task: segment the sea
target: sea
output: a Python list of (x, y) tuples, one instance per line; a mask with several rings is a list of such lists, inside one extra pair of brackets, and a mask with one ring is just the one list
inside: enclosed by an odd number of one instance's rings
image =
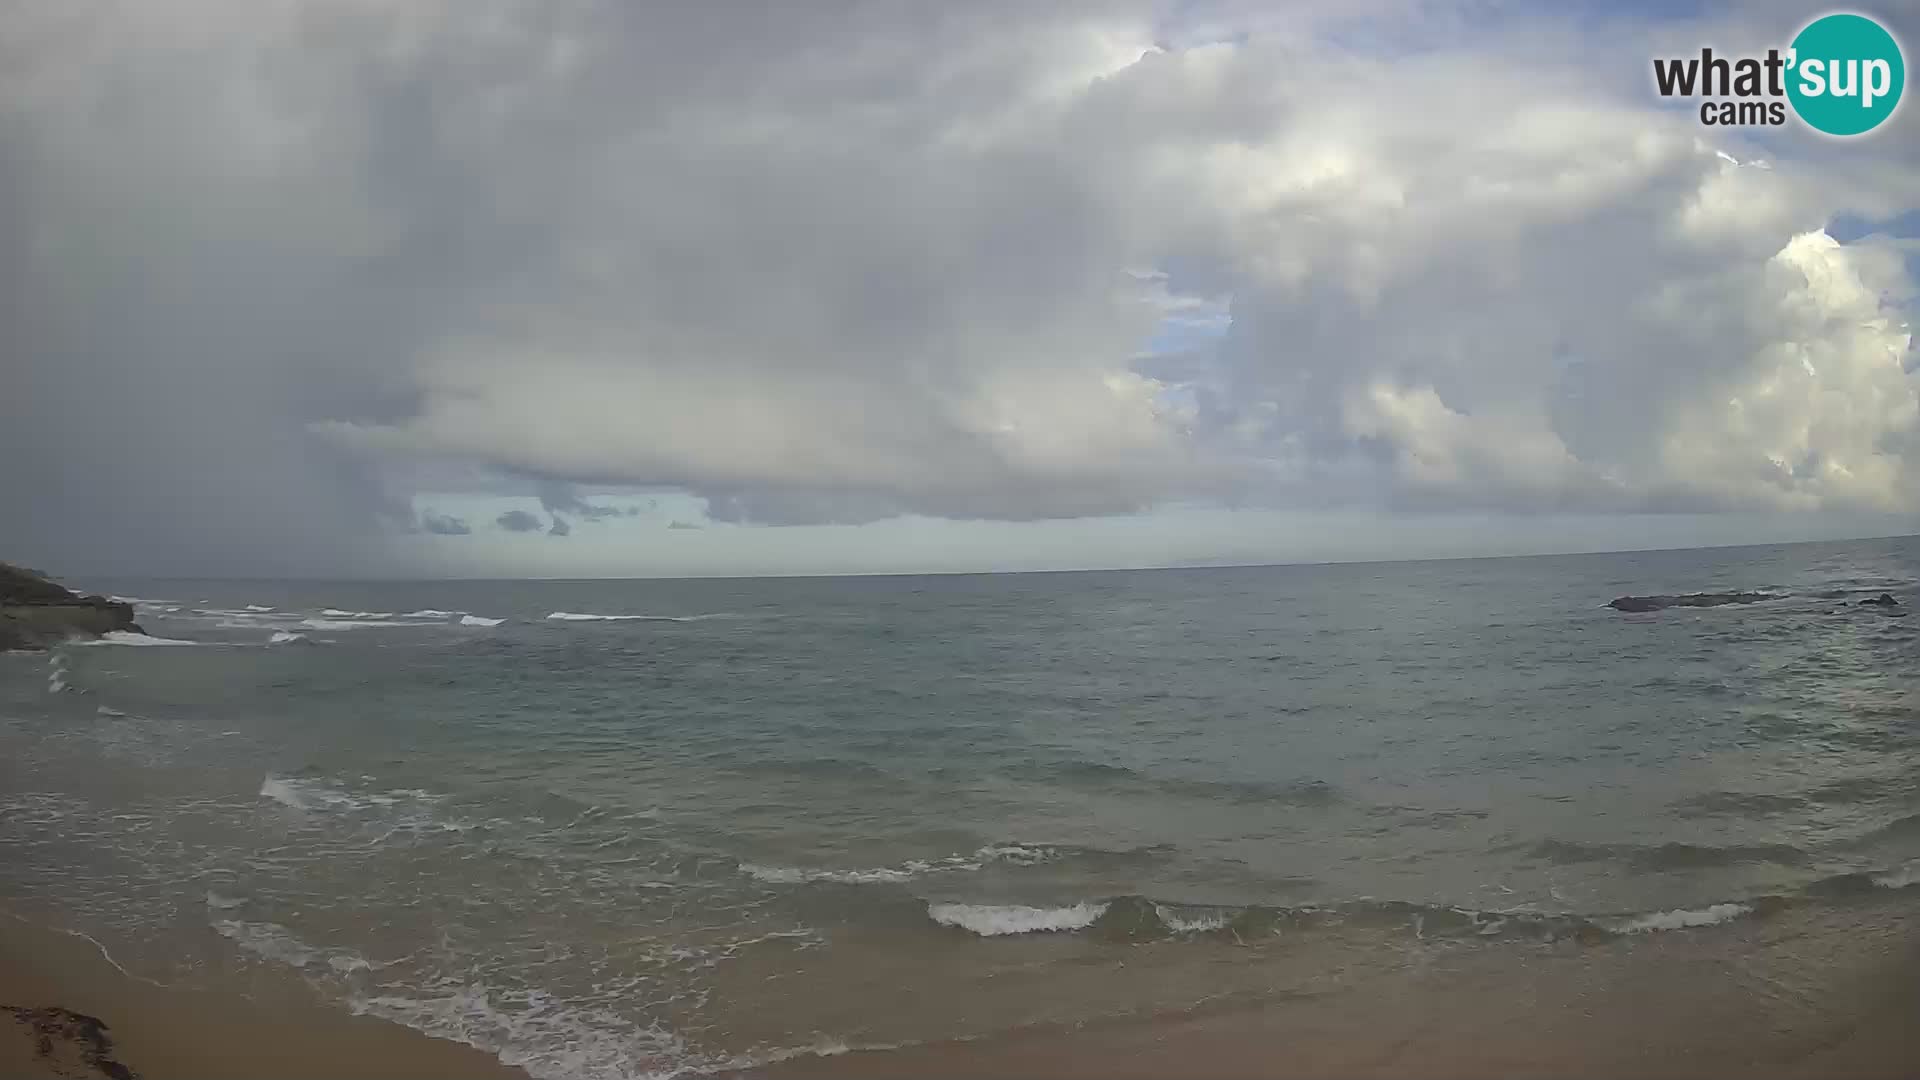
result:
[[(1767, 547), (1427, 562), (1034, 574), (699, 580), (341, 582), (74, 580), (67, 584), (131, 599), (147, 633), (0, 656), (0, 908), (91, 938), (129, 976), (181, 987), (301, 990), (332, 1006), (479, 1046), (545, 1080), (596, 1080), (712, 1073), (805, 1056), (1157, 1016), (1286, 994), (1273, 975), (1416, 962), (1427, 951), (1575, 949), (1638, 935), (1692, 935), (1789, 907), (1847, 903), (1920, 885), (1920, 595), (1920, 538)], [(1616, 595), (1763, 592), (1758, 602), (1627, 614), (1605, 606)]]

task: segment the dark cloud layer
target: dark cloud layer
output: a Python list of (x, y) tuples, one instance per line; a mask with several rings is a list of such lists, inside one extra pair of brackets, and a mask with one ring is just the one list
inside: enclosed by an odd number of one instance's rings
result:
[(422, 526), (427, 532), (440, 535), (459, 536), (469, 535), (472, 530), (466, 521), (455, 516), (427, 513), (422, 516)]
[(544, 480), (538, 484), (538, 497), (543, 508), (551, 514), (568, 513), (590, 521), (595, 521), (632, 515), (636, 511), (608, 505), (590, 504), (579, 496), (572, 485), (560, 481)]
[[(1853, 145), (1782, 133), (1763, 148), (1655, 106), (1639, 76), (1654, 49), (1765, 46), (1805, 17), (1785, 4), (1714, 8), (1686, 23), (1613, 16), (1604, 35), (1540, 15), (1391, 0), (1292, 5), (1282, 19), (1255, 5), (1042, 4), (458, 3), (122, 5), (82, 2), (15, 7), (0, 24), (0, 507), (4, 554), (64, 568), (202, 573), (357, 573), (389, 565), (388, 537), (415, 527), (411, 499), (457, 474), (535, 489), (553, 524), (522, 510), (498, 518), (501, 529), (555, 533), (622, 514), (578, 492), (673, 488), (705, 500), (713, 520), (754, 524), (870, 522), (897, 515), (1023, 520), (1127, 513), (1164, 503), (1484, 509), (1507, 513), (1640, 510), (1913, 511), (1920, 503), (1920, 395), (1910, 363), (1914, 283), (1901, 242), (1868, 234), (1838, 246), (1818, 230), (1838, 212), (1875, 222), (1909, 211), (1920, 182), (1920, 108)], [(1201, 330), (1177, 353), (1139, 358), (1167, 319)]]

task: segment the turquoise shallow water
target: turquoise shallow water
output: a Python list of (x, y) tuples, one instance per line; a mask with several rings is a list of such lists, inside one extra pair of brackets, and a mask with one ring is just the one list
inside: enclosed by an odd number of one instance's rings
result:
[[(1232, 948), (1308, 942), (1330, 954), (1439, 939), (1493, 949), (1593, 935), (1666, 932), (1913, 881), (1920, 850), (1920, 619), (1920, 540), (1726, 550), (1401, 564), (1036, 575), (720, 581), (482, 583), (76, 582), (137, 599), (144, 626), (175, 645), (100, 644), (0, 657), (0, 902), (90, 934), (132, 973), (179, 984), (303, 979), (332, 1001), (487, 1047), (545, 1077), (635, 1076), (1193, 1006), (1226, 993), (1259, 994)], [(1602, 606), (1615, 595), (1734, 589), (1778, 592), (1762, 604), (1623, 615)], [(1111, 977), (1114, 950), (1128, 950), (1139, 976)], [(1896, 612), (1856, 604), (1884, 590), (1905, 601)]]

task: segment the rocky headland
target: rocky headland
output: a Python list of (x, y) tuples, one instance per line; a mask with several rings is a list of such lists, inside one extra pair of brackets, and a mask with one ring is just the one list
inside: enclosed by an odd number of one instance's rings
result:
[(0, 562), (0, 651), (42, 649), (72, 637), (91, 638), (118, 631), (142, 633), (130, 604), (95, 595), (81, 596), (38, 573)]

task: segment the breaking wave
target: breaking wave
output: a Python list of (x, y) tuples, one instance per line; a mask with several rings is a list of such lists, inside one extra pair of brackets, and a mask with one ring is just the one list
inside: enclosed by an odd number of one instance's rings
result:
[(345, 793), (314, 783), (269, 775), (263, 781), (258, 793), (261, 797), (293, 809), (306, 811), (332, 806), (349, 806), (355, 801)]
[(500, 625), (506, 621), (504, 618), (487, 618), (468, 614), (462, 616), (459, 620), (459, 625), (471, 627), (492, 627)]
[(1698, 909), (1676, 909), (1647, 913), (1616, 922), (1611, 928), (1618, 933), (1639, 933), (1675, 930), (1714, 925), (1753, 913), (1753, 906), (1740, 903), (1721, 903)]
[(166, 638), (128, 631), (111, 631), (98, 638), (71, 642), (70, 644), (86, 646), (114, 645), (137, 646), (198, 646), (214, 644), (210, 642)]
[(580, 622), (599, 621), (672, 621), (676, 622), (689, 621), (697, 617), (642, 614), (600, 614), (557, 611), (546, 616), (547, 620)]
[(1108, 903), (1081, 903), (1063, 907), (1043, 908), (1020, 905), (983, 905), (950, 903), (929, 905), (928, 914), (938, 924), (961, 928), (981, 936), (996, 936), (1077, 930), (1092, 926), (1110, 908)]
[(1140, 788), (1172, 796), (1239, 803), (1264, 803), (1311, 807), (1331, 806), (1342, 801), (1342, 794), (1331, 784), (1318, 780), (1296, 782), (1231, 779), (1205, 779), (1151, 775), (1123, 765), (1084, 761), (1060, 761), (1020, 766), (1012, 770), (1015, 776), (1085, 788)]
[(795, 884), (821, 882), (848, 884), (881, 884), (905, 882), (924, 875), (977, 871), (996, 861), (1017, 865), (1031, 865), (1054, 858), (1056, 853), (1051, 849), (1012, 844), (984, 846), (970, 855), (957, 855), (929, 860), (909, 860), (896, 866), (862, 869), (818, 869), (741, 863), (739, 869), (746, 876), (768, 884)]
[(961, 928), (985, 937), (1047, 932), (1084, 931), (1109, 940), (1132, 942), (1191, 936), (1223, 936), (1242, 942), (1316, 928), (1352, 927), (1407, 932), (1420, 939), (1474, 938), (1512, 940), (1599, 942), (1627, 935), (1693, 930), (1771, 914), (1819, 898), (1859, 896), (1920, 886), (1920, 860), (1890, 870), (1849, 873), (1821, 879), (1790, 895), (1769, 895), (1684, 908), (1593, 915), (1520, 909), (1480, 910), (1455, 906), (1372, 900), (1302, 906), (1224, 906), (1162, 902), (1133, 894), (1051, 907), (928, 902), (927, 915), (935, 924)]
[(1529, 848), (1528, 855), (1555, 864), (1569, 865), (1598, 862), (1618, 862), (1639, 870), (1657, 872), (1712, 868), (1761, 863), (1794, 866), (1804, 864), (1810, 857), (1807, 852), (1788, 845), (1745, 845), (1717, 846), (1672, 842), (1654, 845), (1627, 844), (1595, 844), (1555, 840), (1548, 840)]
[(298, 625), (306, 629), (329, 631), (335, 631), (371, 628), (387, 628), (415, 627), (433, 624), (414, 621), (396, 621), (388, 619), (351, 619), (307, 618), (300, 621)]
[(357, 793), (317, 780), (269, 775), (264, 778), (259, 792), (260, 796), (293, 808), (306, 810), (323, 809), (363, 810), (396, 806), (404, 802), (436, 802), (446, 797), (419, 789), (395, 789), (382, 792)]
[(1885, 889), (1903, 889), (1920, 885), (1920, 860), (1890, 871), (1869, 874), (1869, 880), (1874, 887)]

